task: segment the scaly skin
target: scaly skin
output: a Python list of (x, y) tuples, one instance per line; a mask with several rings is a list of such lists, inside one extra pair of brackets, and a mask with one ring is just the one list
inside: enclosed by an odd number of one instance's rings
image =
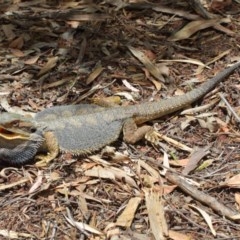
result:
[[(29, 135), (29, 139), (24, 138), (21, 134), (14, 130), (11, 131), (18, 137), (9, 144), (9, 150), (5, 143), (4, 133), (0, 135), (0, 160), (6, 160), (12, 163), (23, 163), (33, 158), (37, 152), (51, 152), (43, 158), (41, 155), (42, 163), (47, 163), (57, 156), (59, 150), (63, 152), (69, 152), (76, 155), (85, 154), (98, 150), (116, 140), (123, 129), (125, 141), (133, 143), (140, 139), (152, 129), (149, 125), (137, 129), (137, 125), (160, 117), (172, 113), (185, 107), (201, 98), (232, 73), (236, 69), (240, 66), (239, 62), (224, 70), (197, 88), (181, 96), (176, 96), (169, 99), (153, 102), (144, 103), (134, 106), (105, 108), (93, 105), (87, 104), (74, 105), (55, 107), (50, 108), (36, 114), (34, 119), (25, 119), (19, 115), (19, 121), (30, 121), (36, 130), (35, 135), (29, 129), (25, 130)], [(8, 120), (5, 112), (3, 121), (0, 117), (0, 134), (2, 129), (12, 130), (6, 127), (6, 124), (11, 125)], [(39, 141), (37, 141), (36, 135), (39, 136)], [(22, 154), (27, 151), (30, 154)], [(13, 118), (18, 118), (15, 114)]]

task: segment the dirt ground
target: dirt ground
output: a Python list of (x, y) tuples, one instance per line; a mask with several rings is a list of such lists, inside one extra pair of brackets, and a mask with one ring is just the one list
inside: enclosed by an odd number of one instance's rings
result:
[[(45, 167), (37, 167), (34, 160), (22, 166), (14, 166), (0, 162), (0, 239), (62, 239), (66, 240), (79, 239), (112, 239), (136, 240), (155, 239), (189, 240), (194, 239), (240, 239), (239, 209), (240, 205), (240, 147), (239, 121), (240, 113), (240, 70), (237, 70), (202, 99), (187, 108), (187, 112), (181, 111), (147, 123), (155, 128), (159, 135), (159, 142), (156, 146), (144, 140), (132, 145), (124, 142), (122, 136), (116, 141), (100, 151), (84, 156), (74, 156), (69, 153), (62, 153)], [(1, 1), (0, 6), (0, 108), (1, 112), (16, 112), (22, 114), (31, 114), (53, 106), (86, 103), (95, 103), (109, 107), (132, 105), (164, 99), (190, 91), (240, 59), (240, 4), (234, 1), (219, 1), (203, 2), (204, 9), (211, 15), (211, 19), (205, 19), (184, 1), (25, 1)]]

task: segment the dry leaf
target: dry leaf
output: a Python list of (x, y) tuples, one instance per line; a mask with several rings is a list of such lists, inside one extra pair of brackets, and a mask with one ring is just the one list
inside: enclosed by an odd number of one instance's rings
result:
[(174, 160), (170, 160), (169, 163), (171, 166), (175, 166), (184, 167), (188, 164), (189, 160), (189, 158), (185, 158), (187, 159)]
[(23, 57), (24, 55), (24, 53), (20, 50), (16, 48), (14, 48), (10, 49), (11, 52), (14, 56), (19, 57)]
[(201, 214), (208, 225), (213, 235), (216, 236), (216, 232), (214, 228), (213, 227), (211, 218), (208, 213), (201, 209), (195, 206), (191, 205), (188, 205), (191, 207), (199, 211), (200, 213)]
[(125, 98), (130, 101), (135, 102), (134, 98), (133, 97), (130, 93), (126, 92), (118, 92), (114, 94)]
[(31, 187), (28, 192), (30, 194), (34, 192), (41, 186), (42, 186), (43, 172), (44, 171), (38, 171), (38, 174), (35, 182)]
[(209, 6), (212, 11), (214, 12), (214, 11), (218, 13), (221, 11), (225, 10), (223, 9), (231, 5), (232, 4), (232, 0), (213, 0), (210, 2), (210, 6)]
[(100, 166), (97, 166), (93, 167), (93, 168), (86, 171), (85, 170), (85, 175), (87, 176), (96, 177), (100, 178), (107, 179), (115, 180), (115, 175), (109, 168), (105, 168)]
[(27, 60), (24, 61), (24, 63), (28, 65), (32, 65), (36, 63), (38, 60), (40, 56), (41, 55), (37, 55), (33, 57), (32, 57)]
[(169, 237), (173, 240), (194, 240), (194, 238), (192, 238), (192, 237), (182, 233), (176, 231), (170, 230), (169, 231)]
[(9, 45), (10, 48), (21, 49), (22, 48), (24, 44), (24, 40), (22, 36), (19, 37), (11, 42)]
[(141, 198), (139, 197), (133, 197), (135, 198), (131, 198), (128, 203), (124, 210), (121, 214), (117, 219), (116, 224), (118, 226), (127, 227), (127, 228), (131, 227), (131, 225), (135, 215), (135, 213), (141, 201)]
[(58, 59), (58, 57), (52, 57), (48, 59), (48, 61), (42, 68), (39, 72), (37, 76), (41, 76), (46, 73), (50, 71), (50, 70), (56, 66)]
[(153, 191), (149, 191), (149, 189), (144, 189), (145, 195), (145, 199), (148, 215), (149, 217), (150, 227), (155, 238), (155, 240), (162, 240), (166, 239), (166, 236), (168, 236), (168, 231), (167, 222), (164, 215), (164, 211), (163, 202), (160, 197), (160, 194)]
[(30, 234), (17, 232), (9, 230), (1, 229), (0, 232), (0, 236), (6, 237), (6, 239), (15, 239), (26, 238), (24, 239), (30, 238), (34, 238), (34, 236)]
[(240, 193), (235, 193), (235, 201), (238, 205), (238, 209), (240, 206)]
[(217, 24), (224, 22), (229, 22), (229, 19), (225, 18), (223, 19), (217, 19), (203, 20), (199, 20), (193, 21), (189, 23), (183, 28), (168, 39), (168, 40), (172, 41), (176, 41), (186, 39), (188, 38), (195, 33), (200, 30), (211, 27)]
[(156, 179), (159, 179), (160, 177), (160, 176), (159, 172), (154, 169), (144, 161), (140, 160), (138, 160), (138, 162), (139, 166), (146, 170), (149, 174), (150, 172), (150, 175)]
[(139, 92), (139, 89), (138, 89), (134, 87), (125, 79), (121, 81), (123, 82), (122, 83), (130, 90), (134, 92)]
[(199, 148), (192, 153), (189, 159), (189, 161), (185, 168), (183, 169), (182, 174), (184, 175), (188, 175), (190, 172), (196, 168), (200, 160), (209, 153), (209, 147), (204, 147), (206, 148)]
[(97, 229), (85, 223), (76, 221), (67, 217), (65, 217), (68, 222), (72, 225), (74, 226), (82, 232), (83, 230), (86, 231), (90, 232), (97, 235), (101, 235), (104, 234)]
[(234, 176), (226, 181), (225, 181), (224, 185), (227, 185), (229, 187), (236, 188), (240, 188), (240, 174), (238, 174)]
[(10, 40), (14, 39), (16, 36), (13, 30), (16, 28), (11, 24), (5, 24), (7, 25), (3, 25), (1, 26), (4, 33), (7, 39)]
[(159, 69), (159, 67), (156, 67), (149, 59), (144, 53), (137, 49), (130, 46), (128, 46), (128, 48), (135, 57), (142, 63), (143, 63), (147, 70), (157, 79), (161, 81), (163, 81), (164, 80), (162, 74)]
[(94, 81), (102, 72), (104, 69), (101, 65), (100, 65), (96, 67), (93, 71), (88, 77), (86, 81), (86, 83), (87, 85)]
[(123, 170), (111, 167), (106, 167), (96, 166), (91, 169), (86, 171), (85, 170), (85, 175), (88, 176), (96, 177), (106, 179), (110, 179), (114, 180), (117, 179), (121, 180), (124, 179), (129, 185), (134, 187), (137, 188), (137, 185), (133, 179), (126, 173)]
[(165, 176), (166, 173), (170, 167), (169, 163), (169, 159), (167, 154), (164, 150), (163, 153), (164, 153), (163, 160), (163, 170), (160, 171), (161, 175)]
[[(160, 196), (168, 195), (168, 194), (173, 192), (177, 187), (177, 185), (168, 185), (162, 184), (160, 185), (155, 184), (153, 187), (154, 191), (159, 192)], [(165, 181), (165, 179), (161, 179), (161, 181)], [(159, 184), (159, 180), (158, 183)]]

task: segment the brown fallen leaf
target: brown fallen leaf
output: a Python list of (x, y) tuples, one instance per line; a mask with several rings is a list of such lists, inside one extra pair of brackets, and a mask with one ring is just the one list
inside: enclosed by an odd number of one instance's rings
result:
[(106, 167), (96, 166), (86, 171), (85, 172), (85, 176), (98, 177), (98, 178), (109, 179), (113, 180), (117, 179), (121, 180), (124, 179), (129, 185), (134, 187), (137, 188), (137, 185), (133, 178), (132, 178), (125, 172), (123, 170), (112, 167)]
[(101, 65), (98, 65), (88, 77), (86, 81), (86, 83), (87, 85), (94, 81), (102, 72), (104, 69)]
[(201, 214), (208, 225), (213, 235), (216, 236), (216, 232), (213, 226), (211, 217), (210, 216), (207, 212), (200, 208), (193, 205), (189, 205), (190, 207), (195, 209), (201, 213), (199, 214)]
[(143, 52), (137, 49), (132, 47), (133, 46), (128, 46), (128, 48), (133, 55), (135, 57), (141, 62), (152, 75), (153, 76), (157, 79), (161, 81), (164, 81), (164, 79), (162, 75), (162, 73), (159, 69), (159, 67), (155, 66)]
[(24, 53), (20, 50), (16, 48), (11, 48), (10, 50), (12, 54), (16, 57), (23, 57), (24, 55)]
[(175, 240), (194, 240), (194, 238), (190, 236), (176, 231), (170, 230), (169, 231), (169, 235), (170, 239)]
[(184, 167), (188, 164), (189, 160), (189, 158), (185, 158), (187, 159), (173, 160), (169, 160), (169, 164), (172, 166)]
[(28, 192), (30, 194), (34, 192), (40, 187), (41, 187), (43, 183), (42, 179), (43, 181), (43, 173), (42, 171), (38, 171), (38, 175), (34, 183), (31, 187)]
[(135, 198), (131, 198), (127, 204), (124, 210), (121, 214), (117, 219), (116, 224), (118, 226), (127, 227), (128, 229), (131, 225), (133, 221), (135, 214), (136, 211), (141, 201), (141, 198), (139, 197), (133, 197)]
[(220, 23), (225, 23), (230, 21), (230, 19), (226, 18), (222, 18), (224, 19), (217, 19), (203, 20), (199, 20), (193, 21), (189, 23), (179, 31), (167, 39), (170, 41), (176, 41), (186, 39), (188, 38), (198, 31), (203, 29), (208, 28)]
[(14, 25), (10, 24), (3, 24), (1, 27), (3, 32), (4, 32), (5, 35), (8, 40), (11, 40), (15, 38), (16, 36), (13, 30), (15, 29)]
[(235, 175), (229, 179), (224, 182), (223, 185), (225, 185), (232, 188), (240, 188), (240, 174), (236, 174), (238, 175)]
[(154, 234), (155, 240), (162, 240), (167, 239), (168, 233), (167, 221), (164, 215), (163, 201), (162, 200), (159, 193), (157, 192), (152, 191), (148, 189), (144, 189), (145, 194), (145, 198), (147, 210), (149, 218), (150, 226), (153, 236)]
[(58, 57), (53, 57), (49, 58), (47, 63), (43, 66), (37, 75), (37, 76), (41, 76), (46, 73), (48, 72), (56, 66), (58, 59)]
[(189, 159), (188, 163), (184, 169), (183, 169), (182, 173), (183, 175), (187, 175), (198, 166), (199, 161), (205, 156), (208, 154), (209, 147), (204, 147), (206, 148), (200, 148), (194, 151), (191, 155)]
[(219, 12), (225, 10), (223, 9), (231, 5), (232, 4), (232, 0), (212, 0), (210, 3), (210, 9), (214, 12)]
[(12, 41), (9, 45), (10, 48), (19, 49), (21, 49), (23, 47), (24, 43), (24, 41), (23, 36), (21, 36), (17, 38)]
[(41, 55), (37, 55), (35, 56), (30, 58), (24, 61), (24, 63), (28, 65), (32, 65), (36, 63), (38, 60), (40, 56)]

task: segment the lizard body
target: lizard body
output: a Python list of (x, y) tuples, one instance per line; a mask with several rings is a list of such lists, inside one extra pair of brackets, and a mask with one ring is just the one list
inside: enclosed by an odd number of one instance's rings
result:
[[(39, 152), (47, 152), (51, 153), (47, 157), (47, 162), (57, 156), (59, 150), (63, 152), (69, 152), (76, 155), (89, 153), (98, 150), (116, 140), (123, 131), (125, 141), (133, 143), (144, 137), (145, 134), (152, 131), (152, 127), (148, 126), (136, 127), (139, 125), (146, 122), (174, 112), (183, 108), (196, 101), (212, 90), (218, 83), (222, 81), (240, 66), (239, 62), (224, 70), (211, 79), (207, 81), (197, 88), (181, 96), (175, 96), (169, 99), (153, 102), (142, 103), (134, 106), (123, 106), (106, 108), (90, 104), (69, 105), (49, 108), (37, 113), (33, 119), (20, 117), (19, 122), (30, 122), (37, 132), (31, 133), (31, 128), (26, 128), (26, 134), (12, 130), (16, 137), (15, 141), (10, 140), (9, 147), (5, 143), (7, 134), (1, 134), (1, 129), (7, 131), (11, 131), (11, 125), (7, 128), (5, 123), (10, 123), (3, 117), (0, 118), (0, 160), (6, 160), (13, 163), (22, 163), (26, 162), (35, 156)], [(3, 116), (10, 114), (6, 112)], [(45, 158), (41, 155), (41, 159)], [(29, 154), (22, 154), (26, 152)], [(18, 117), (14, 116), (17, 120)]]

